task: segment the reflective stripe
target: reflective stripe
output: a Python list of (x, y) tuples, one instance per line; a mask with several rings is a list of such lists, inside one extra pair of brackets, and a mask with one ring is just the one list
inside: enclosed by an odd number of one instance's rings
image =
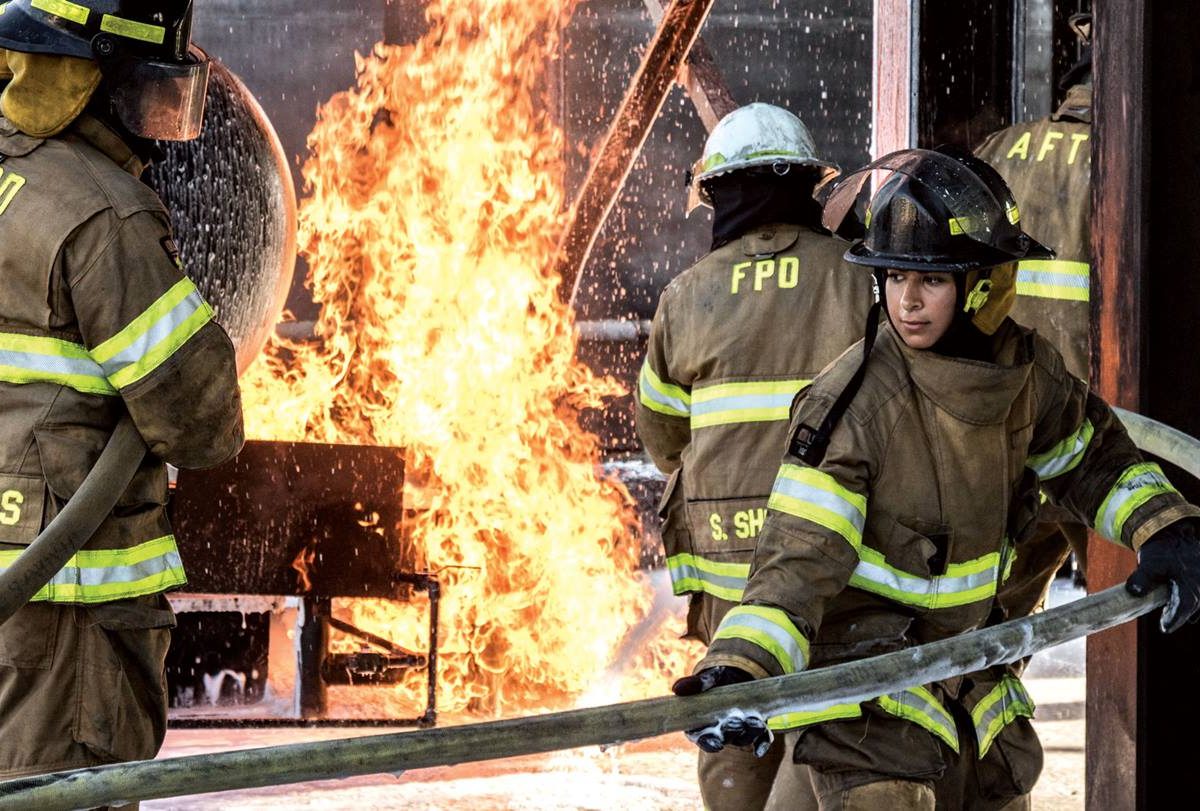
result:
[(1083, 302), (1089, 301), (1090, 279), (1090, 265), (1084, 262), (1061, 260), (1023, 260), (1018, 264), (1017, 285), (1017, 295)]
[(971, 714), (978, 746), (978, 757), (982, 759), (997, 735), (1010, 723), (1018, 717), (1033, 717), (1035, 710), (1034, 703), (1019, 680), (1010, 675), (1005, 675), (999, 684), (991, 691), (972, 709)]
[(90, 11), (88, 7), (66, 0), (31, 0), (31, 7), (53, 15), (67, 19), (81, 25), (86, 25), (88, 20)]
[(663, 382), (654, 371), (647, 360), (643, 365), (639, 381), (639, 396), (641, 404), (650, 410), (670, 416), (688, 417), (690, 413), (691, 395), (680, 386)]
[[(812, 155), (786, 150), (773, 149), (771, 150), (761, 150), (734, 157), (739, 161), (759, 159), (764, 157), (793, 158), (799, 161), (812, 160)], [(732, 160), (721, 153), (717, 152), (706, 159), (701, 166), (701, 172), (707, 172)]]
[(815, 469), (785, 464), (780, 468), (768, 502), (769, 508), (810, 521), (839, 534), (856, 549), (861, 545), (866, 513), (866, 498), (842, 486), (831, 476)]
[(144, 23), (119, 17), (114, 15), (104, 14), (99, 28), (103, 31), (124, 37), (154, 44), (163, 44), (167, 30), (163, 27)]
[(668, 557), (667, 564), (672, 582), (674, 594), (679, 595), (691, 592), (701, 592), (732, 602), (740, 602), (748, 578), (750, 565), (713, 561), (688, 553), (682, 553)]
[(1043, 453), (1031, 455), (1025, 465), (1034, 470), (1041, 480), (1047, 480), (1071, 471), (1081, 462), (1094, 433), (1094, 428), (1090, 420), (1086, 419), (1077, 431)]
[[(62, 603), (96, 603), (157, 593), (187, 582), (174, 537), (169, 535), (127, 549), (107, 550), (82, 550), (70, 558), (66, 565), (34, 596), (32, 600)], [(0, 554), (0, 570), (7, 569), (22, 554), (22, 550), (2, 550)]]
[(1120, 543), (1125, 522), (1133, 512), (1158, 495), (1179, 492), (1170, 484), (1157, 463), (1141, 463), (1129, 467), (1120, 476), (1102, 503), (1096, 515), (1095, 528), (1108, 539)]
[(785, 380), (764, 382), (727, 383), (694, 389), (692, 393), (691, 426), (693, 430), (710, 426), (751, 422), (784, 421), (789, 419), (791, 403), (797, 393), (811, 382), (810, 380)]
[(106, 377), (103, 370), (92, 358), (84, 346), (56, 338), (40, 337), (11, 333), (0, 333), (0, 381), (17, 384), (48, 383), (66, 386), (83, 393), (113, 396), (118, 394)]
[(950, 714), (926, 687), (914, 687), (903, 691), (882, 696), (877, 699), (881, 708), (890, 714), (917, 724), (942, 740), (955, 752), (959, 752), (959, 744), (955, 722)]
[(774, 731), (785, 731), (828, 721), (860, 717), (862, 713), (861, 705), (857, 703), (842, 703), (816, 709), (792, 712), (786, 712), (768, 718), (768, 726)]
[(723, 619), (713, 639), (740, 639), (756, 645), (772, 655), (785, 673), (799, 672), (807, 666), (809, 643), (781, 609), (762, 606), (739, 605), (730, 610)]
[(859, 551), (860, 561), (850, 579), (850, 586), (883, 596), (903, 604), (931, 609), (956, 607), (992, 598), (995, 594), (1002, 555), (997, 551), (973, 560), (948, 566), (944, 575), (927, 578), (904, 572), (887, 563), (882, 553), (867, 546), (860, 546)]
[[(957, 753), (959, 749), (957, 730), (952, 716), (927, 688), (918, 686), (872, 699), (887, 713), (916, 724), (942, 740)], [(861, 703), (841, 703), (815, 709), (792, 712), (783, 712), (768, 719), (768, 725), (772, 730), (785, 731), (828, 721), (860, 717), (862, 713)]]
[(119, 389), (145, 377), (169, 358), (191, 337), (212, 318), (212, 311), (189, 279), (183, 278), (119, 332), (93, 349), (92, 357), (100, 364), (112, 385)]

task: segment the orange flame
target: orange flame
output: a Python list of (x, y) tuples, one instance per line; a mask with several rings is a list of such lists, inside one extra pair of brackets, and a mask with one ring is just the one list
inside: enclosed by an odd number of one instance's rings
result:
[[(357, 85), (323, 104), (308, 142), (312, 154), (303, 169), (306, 195), (300, 207), (300, 244), (310, 266), (309, 286), (321, 307), (315, 346), (275, 341), (242, 381), (249, 435), (260, 438), (365, 443), (404, 447), (408, 455), (404, 505), (417, 511), (410, 530), (428, 565), (442, 580), (439, 708), (490, 713), (557, 705), (581, 695), (601, 675), (624, 635), (650, 611), (651, 589), (637, 568), (638, 542), (629, 496), (619, 483), (597, 474), (598, 442), (578, 426), (578, 413), (622, 392), (615, 380), (597, 377), (575, 358), (576, 337), (571, 312), (556, 296), (557, 275), (551, 267), (563, 213), (563, 135), (540, 105), (537, 90), (558, 47), (559, 28), (575, 0), (435, 0), (426, 11), (431, 31), (412, 47), (377, 45), (367, 57), (356, 55)], [(423, 621), (391, 603), (355, 602), (353, 620), (408, 647), (424, 649)], [(420, 703), (423, 674), (414, 674), (404, 689)], [(661, 661), (662, 644), (648, 647)]]

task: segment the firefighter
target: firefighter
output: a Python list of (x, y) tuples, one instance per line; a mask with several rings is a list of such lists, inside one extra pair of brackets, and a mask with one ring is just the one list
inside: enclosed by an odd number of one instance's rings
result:
[[(687, 696), (716, 686), (854, 660), (950, 637), (1000, 620), (996, 592), (1035, 539), (1040, 493), (1114, 542), (1138, 551), (1139, 565), (1126, 586), (1137, 595), (1169, 581), (1175, 598), (1160, 616), (1164, 631), (1173, 631), (1200, 611), (1200, 510), (1184, 501), (1155, 464), (1145, 462), (1107, 405), (1065, 370), (1062, 357), (1047, 340), (1007, 318), (1016, 282), (1016, 261), (1050, 254), (1020, 228), (1018, 209), (999, 175), (977, 158), (908, 149), (880, 159), (837, 186), (826, 207), (826, 224), (833, 225), (853, 207), (863, 183), (874, 175), (882, 181), (866, 212), (866, 237), (849, 248), (847, 260), (872, 270), (888, 319), (838, 360), (806, 390), (796, 408), (742, 603), (727, 613), (695, 673), (676, 682), (675, 692)], [(851, 703), (793, 713), (791, 723), (803, 725), (793, 758), (807, 766), (822, 809), (1026, 808), (1043, 759), (1030, 719), (1034, 708), (1013, 667), (997, 668)], [(702, 748), (713, 750), (728, 744), (763, 748), (771, 737), (762, 720), (751, 715), (690, 733)]]
[[(1065, 101), (1051, 117), (1008, 127), (989, 136), (975, 153), (997, 169), (1015, 195), (1030, 234), (1055, 252), (1055, 259), (1022, 260), (1018, 265), (1016, 294), (1011, 317), (1018, 323), (1035, 329), (1062, 353), (1068, 372), (1084, 381), (1089, 379), (1090, 190), (1091, 70), (1091, 13), (1073, 15), (1069, 21), (1082, 46), (1082, 57), (1062, 79)], [(1072, 521), (1064, 512), (1048, 504), (1043, 513), (1038, 557), (1024, 557), (1016, 561), (1023, 589), (1002, 594), (1002, 601), (1013, 615), (1024, 616), (1039, 607), (1044, 601), (1054, 577), (1074, 549), (1078, 577), (1086, 571), (1087, 527)]]
[[(799, 118), (782, 108), (758, 102), (733, 111), (716, 125), (694, 170), (691, 197), (713, 207), (712, 251), (673, 280), (661, 294), (639, 383), (636, 426), (654, 463), (670, 477), (662, 503), (664, 545), (675, 594), (689, 594), (688, 635), (706, 644), (727, 610), (739, 602), (786, 434), (790, 403), (800, 389), (862, 334), (866, 305), (870, 298), (870, 278), (843, 270), (844, 246), (820, 226), (820, 206), (813, 199), (814, 186), (834, 172), (833, 165), (816, 157), (811, 136)], [(706, 808), (714, 810), (763, 808), (785, 749), (781, 744), (762, 760), (737, 750), (700, 755), (699, 777)]]
[(83, 549), (0, 629), (0, 779), (155, 756), (165, 733), (167, 701), (164, 664), (174, 616), (163, 593), (186, 580), (166, 513), (167, 463), (188, 468), (216, 465), (236, 453), (244, 441), (233, 345), (182, 268), (162, 202), (138, 177), (155, 151), (152, 139), (190, 140), (201, 127), (208, 67), (206, 58), (190, 46), (190, 2), (150, 4), (111, 0), (13, 0), (0, 7), (0, 282), (0, 407), (5, 427), (0, 444), (0, 566), (6, 569), (74, 494), (104, 448), (118, 419), (128, 413), (151, 449), (115, 507)]

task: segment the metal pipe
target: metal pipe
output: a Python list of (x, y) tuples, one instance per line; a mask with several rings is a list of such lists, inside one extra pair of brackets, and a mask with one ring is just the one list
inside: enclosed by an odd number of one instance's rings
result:
[(1119, 587), (1028, 617), (924, 645), (842, 665), (724, 687), (685, 699), (669, 697), (515, 719), (405, 733), (269, 747), (113, 765), (20, 778), (0, 783), (0, 810), (35, 808), (49, 811), (370, 774), (504, 758), (586, 746), (615, 744), (707, 725), (737, 707), (769, 716), (863, 699), (1025, 658), (1045, 648), (1123, 623), (1166, 603), (1168, 587), (1160, 587), (1144, 598), (1135, 598)]
[(12, 564), (0, 574), (0, 624), (6, 622), (42, 588), (94, 534), (104, 519), (108, 516), (136, 473), (148, 449), (128, 414), (119, 420), (108, 442), (92, 470), (62, 510)]
[(567, 223), (559, 242), (556, 261), (560, 279), (558, 291), (561, 301), (572, 303), (576, 296), (582, 271), (599, 232), (615, 202), (681, 66), (715, 0), (671, 0), (651, 41), (578, 193), (568, 213)]

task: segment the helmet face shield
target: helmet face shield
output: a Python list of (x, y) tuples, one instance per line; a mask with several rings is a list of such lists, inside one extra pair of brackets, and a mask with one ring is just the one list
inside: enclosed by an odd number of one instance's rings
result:
[(112, 83), (111, 97), (114, 112), (126, 128), (135, 135), (148, 139), (172, 141), (187, 141), (197, 137), (202, 129), (209, 70), (209, 58), (196, 48), (192, 48), (192, 61), (182, 63), (153, 61), (129, 61), (121, 66), (118, 77)]
[(1001, 264), (1026, 257), (1049, 256), (1049, 252), (1020, 229), (1018, 207), (1002, 181), (982, 176), (961, 159), (938, 151), (916, 149), (892, 153), (865, 166), (838, 183), (827, 200), (824, 212), (824, 226), (835, 233), (844, 227), (869, 180), (873, 180), (878, 189), (865, 213), (866, 238), (852, 247), (846, 258), (858, 264), (905, 269), (962, 271)]

